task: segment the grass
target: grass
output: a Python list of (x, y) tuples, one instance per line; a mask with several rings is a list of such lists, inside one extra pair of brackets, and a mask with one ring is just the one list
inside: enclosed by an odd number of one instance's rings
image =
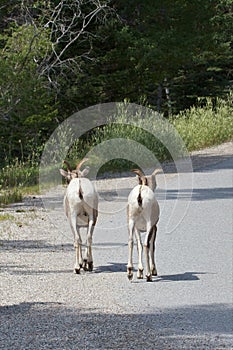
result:
[(14, 218), (14, 216), (10, 214), (6, 213), (0, 213), (0, 222), (8, 220), (13, 220)]
[[(135, 115), (133, 120), (137, 120), (137, 125), (127, 125), (127, 116), (125, 116), (123, 111), (118, 118), (118, 123), (110, 123), (106, 125), (95, 129), (88, 137), (77, 140), (67, 154), (67, 158), (73, 166), (90, 151), (94, 150), (96, 151), (91, 153), (90, 162), (91, 167), (98, 167), (98, 175), (104, 172), (117, 172), (126, 171), (136, 166), (154, 164), (154, 156), (161, 162), (172, 157), (166, 146), (167, 142), (172, 152), (177, 146), (179, 139), (167, 126), (156, 122), (154, 116), (148, 115), (143, 117)], [(217, 100), (217, 104), (213, 106), (211, 100), (207, 98), (205, 106), (193, 107), (176, 115), (169, 118), (169, 125), (174, 126), (184, 143), (188, 151), (191, 151), (219, 144), (233, 139), (233, 117), (232, 94), (227, 100)], [(38, 193), (39, 189), (38, 183), (39, 161), (32, 160), (22, 161), (16, 159), (0, 170), (0, 205), (6, 205), (14, 202), (21, 201), (24, 195)], [(130, 154), (130, 159), (122, 159), (125, 153)], [(182, 149), (176, 149), (176, 155), (182, 153)], [(117, 149), (118, 153), (111, 152), (114, 148)], [(155, 136), (160, 134), (160, 140)], [(114, 143), (117, 138), (118, 143)]]
[(38, 193), (39, 189), (38, 182), (38, 170), (39, 162), (28, 160), (26, 161), (22, 161), (17, 158), (12, 161), (13, 162), (8, 162), (8, 164), (0, 170), (0, 205), (4, 206), (12, 203), (21, 202), (24, 195)]
[(35, 162), (34, 160), (33, 162), (29, 159), (25, 161), (22, 161), (17, 158), (10, 162), (3, 168), (0, 171), (0, 184), (1, 188), (24, 187), (28, 186), (35, 185), (38, 183), (38, 169), (39, 161)]
[[(108, 124), (103, 127), (97, 129), (89, 136), (88, 140), (78, 140), (70, 150), (67, 156), (73, 166), (90, 151), (91, 156), (90, 163), (91, 167), (99, 164), (103, 164), (99, 172), (126, 171), (139, 164), (136, 161), (142, 162), (146, 167), (145, 160), (140, 159), (140, 155), (148, 160), (149, 165), (154, 162), (149, 156), (145, 157), (143, 146), (156, 157), (159, 162), (174, 158), (174, 153), (178, 157), (182, 154), (183, 150), (178, 136), (173, 132), (172, 127), (176, 129), (186, 148), (189, 152), (195, 150), (219, 144), (225, 141), (233, 140), (233, 117), (232, 94), (227, 100), (218, 99), (216, 104), (213, 106), (211, 99), (207, 99), (205, 106), (193, 107), (176, 115), (171, 116), (167, 121), (168, 123), (164, 125), (156, 120), (153, 114), (137, 120), (137, 126), (126, 125), (128, 117), (124, 115), (124, 110), (118, 120), (118, 124)], [(111, 145), (110, 141), (115, 139), (124, 140), (115, 146), (118, 150), (120, 154), (131, 154), (130, 161), (117, 156), (113, 159), (109, 159), (114, 147), (114, 141)], [(98, 149), (97, 145), (104, 144), (104, 142), (109, 142), (109, 146)], [(131, 145), (125, 141), (133, 140), (137, 143)], [(92, 149), (97, 149), (92, 157)], [(132, 118), (136, 119), (137, 115)], [(170, 129), (166, 126), (170, 126)]]
[(22, 192), (16, 187), (12, 188), (10, 188), (6, 190), (2, 191), (1, 190), (0, 197), (0, 205), (2, 205), (4, 206), (12, 203), (21, 202), (23, 198)]
[(225, 141), (233, 140), (233, 107), (231, 101), (227, 102), (222, 100), (217, 100), (217, 105), (214, 109), (211, 100), (207, 100), (206, 106), (197, 108), (191, 108), (191, 109), (180, 113), (178, 116), (171, 118), (171, 121), (184, 141), (186, 146), (189, 151), (197, 150), (203, 148), (220, 144)]

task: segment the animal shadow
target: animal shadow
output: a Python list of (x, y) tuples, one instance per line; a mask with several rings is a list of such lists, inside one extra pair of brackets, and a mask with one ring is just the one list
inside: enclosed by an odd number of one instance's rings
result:
[(127, 266), (126, 264), (118, 263), (113, 263), (111, 262), (107, 265), (101, 266), (97, 266), (94, 271), (96, 273), (104, 273), (121, 272), (126, 272), (127, 268)]
[(201, 279), (196, 275), (200, 275), (207, 274), (204, 272), (186, 272), (184, 273), (168, 275), (162, 275), (157, 276), (155, 282), (170, 282), (187, 281), (196, 281)]

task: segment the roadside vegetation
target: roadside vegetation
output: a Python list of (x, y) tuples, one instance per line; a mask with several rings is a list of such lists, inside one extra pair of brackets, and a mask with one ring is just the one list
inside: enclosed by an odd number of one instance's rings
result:
[[(12, 202), (21, 200), (25, 193), (34, 193), (38, 191), (38, 171), (43, 148), (52, 133), (60, 124), (74, 113), (96, 104), (126, 101), (149, 107), (161, 114), (176, 128), (189, 151), (217, 144), (233, 138), (232, 121), (233, 57), (232, 52), (233, 6), (230, 0), (158, 1), (149, 0), (144, 2), (116, 0), (68, 0), (60, 1), (2, 0), (0, 7), (1, 14), (0, 19), (0, 204), (6, 205)], [(161, 161), (169, 159), (170, 155), (165, 146), (141, 128), (123, 127), (119, 124), (109, 124), (104, 127), (93, 130), (74, 143), (68, 154), (69, 160), (74, 163), (84, 156), (90, 149), (104, 141), (114, 138), (132, 139), (149, 149)], [(120, 159), (110, 161), (100, 169), (100, 172), (126, 170), (134, 165), (125, 160)], [(97, 158), (91, 162), (99, 163)]]
[(191, 151), (220, 144), (226, 141), (229, 141), (233, 139), (233, 96), (230, 94), (226, 100), (219, 99), (218, 98), (214, 106), (211, 99), (207, 99), (206, 104), (202, 107), (191, 107), (190, 109), (180, 112), (176, 117), (171, 117), (171, 121), (180, 135), (189, 151)]
[[(198, 150), (202, 148), (220, 144), (233, 139), (233, 106), (231, 102), (232, 97), (230, 94), (227, 100), (218, 99), (214, 107), (210, 99), (207, 100), (205, 105), (200, 107), (193, 107), (169, 118), (169, 122), (175, 127), (183, 141), (188, 151)], [(166, 148), (154, 136), (143, 129), (130, 126), (128, 129), (124, 124), (108, 124), (104, 127), (94, 129), (93, 133), (85, 140), (81, 139), (76, 141), (67, 155), (68, 159), (73, 166), (91, 150), (92, 148), (105, 141), (117, 138), (121, 138), (135, 141), (141, 144), (154, 153), (160, 162), (170, 159), (170, 155)], [(39, 179), (40, 152), (38, 151), (37, 155), (34, 151), (33, 158), (22, 161), (17, 158), (14, 162), (10, 161), (7, 165), (0, 170), (0, 205), (6, 205), (13, 202), (21, 201), (24, 195), (29, 194), (36, 194), (39, 190), (38, 177)], [(131, 162), (124, 159), (113, 159), (100, 169), (100, 172), (118, 172), (130, 170), (133, 166)], [(91, 159), (92, 162), (99, 162), (99, 159)], [(147, 123), (144, 118), (143, 123)]]

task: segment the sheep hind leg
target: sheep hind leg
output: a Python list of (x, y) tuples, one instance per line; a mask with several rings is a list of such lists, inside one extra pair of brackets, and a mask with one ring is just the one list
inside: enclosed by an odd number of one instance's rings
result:
[(155, 261), (155, 256), (154, 258), (155, 252), (155, 244), (157, 229), (156, 224), (153, 228), (153, 231), (150, 242), (150, 250), (151, 266), (150, 268), (152, 276), (157, 276), (157, 271)]
[(82, 266), (80, 267), (82, 267), (84, 271), (88, 271), (88, 247), (86, 247), (85, 250), (85, 252)]
[(93, 261), (89, 261), (86, 259), (83, 260), (83, 264), (82, 266), (84, 271), (89, 271), (89, 272), (93, 271)]
[(93, 264), (92, 247), (92, 240), (95, 224), (95, 223), (92, 217), (91, 217), (89, 221), (89, 223), (87, 235), (87, 242), (86, 259), (87, 257), (86, 266), (86, 270), (91, 272), (92, 270), (93, 272)]
[(74, 270), (74, 273), (79, 274), (80, 274), (80, 270), (82, 266), (83, 262), (82, 257), (82, 242), (80, 234), (79, 229), (76, 225), (76, 220), (77, 214), (75, 211), (72, 211), (71, 215), (70, 213), (70, 223), (71, 229), (74, 235), (74, 245), (76, 258)]
[(128, 249), (128, 257), (127, 272), (127, 276), (130, 281), (133, 279), (133, 264), (132, 260), (133, 250), (133, 239), (134, 223), (131, 219), (129, 222), (129, 232)]
[(80, 274), (80, 271), (83, 265), (83, 263), (80, 257), (81, 257), (81, 244), (76, 241), (74, 244), (76, 255), (76, 260), (74, 269), (74, 273), (79, 274)]
[(149, 266), (149, 247), (146, 245), (144, 245), (144, 248), (146, 260), (146, 267), (147, 265), (146, 272), (146, 278), (147, 282), (151, 282), (152, 280), (152, 276)]
[(135, 230), (136, 232), (137, 245), (138, 253), (138, 265), (137, 278), (139, 279), (143, 279), (143, 270), (142, 257), (142, 253), (143, 249), (142, 244), (140, 232), (137, 230)]
[(129, 258), (127, 266), (127, 276), (129, 280), (132, 280), (133, 278), (133, 266), (132, 259), (133, 243), (133, 239), (129, 239), (129, 244), (128, 242), (129, 250)]
[(147, 233), (145, 238), (144, 247), (145, 256), (146, 262), (146, 276), (147, 282), (151, 282), (152, 280), (152, 276), (150, 266), (150, 258), (149, 254), (150, 248), (150, 244), (151, 238), (153, 234), (153, 226), (152, 228), (150, 222), (148, 222), (147, 225)]

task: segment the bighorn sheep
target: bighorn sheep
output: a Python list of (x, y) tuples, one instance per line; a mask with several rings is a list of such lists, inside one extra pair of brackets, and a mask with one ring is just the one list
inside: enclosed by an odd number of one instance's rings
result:
[[(72, 231), (74, 235), (74, 246), (76, 250), (76, 261), (74, 271), (75, 273), (79, 274), (82, 266), (84, 270), (93, 271), (92, 242), (92, 237), (98, 214), (98, 195), (93, 185), (90, 180), (84, 177), (88, 172), (88, 168), (85, 168), (82, 172), (80, 169), (82, 164), (89, 159), (85, 158), (77, 165), (75, 170), (72, 169), (67, 161), (63, 161), (67, 165), (68, 171), (61, 169), (60, 170), (61, 175), (65, 177), (68, 183), (68, 185), (64, 199), (64, 205), (65, 213), (67, 217)], [(85, 252), (84, 259), (82, 257), (82, 241), (80, 233), (80, 227), (87, 227), (87, 244)]]
[(129, 280), (133, 279), (133, 265), (132, 261), (133, 247), (134, 233), (136, 234), (138, 253), (138, 267), (137, 278), (142, 279), (143, 277), (142, 250), (141, 232), (146, 232), (144, 243), (144, 249), (146, 260), (146, 275), (147, 281), (152, 281), (152, 275), (156, 277), (157, 273), (154, 256), (157, 225), (159, 218), (159, 206), (154, 193), (156, 186), (156, 174), (162, 170), (157, 169), (149, 176), (145, 176), (140, 169), (131, 170), (138, 175), (139, 184), (133, 188), (128, 197), (127, 213), (128, 219), (128, 223), (129, 239), (128, 243), (129, 251), (127, 270)]

